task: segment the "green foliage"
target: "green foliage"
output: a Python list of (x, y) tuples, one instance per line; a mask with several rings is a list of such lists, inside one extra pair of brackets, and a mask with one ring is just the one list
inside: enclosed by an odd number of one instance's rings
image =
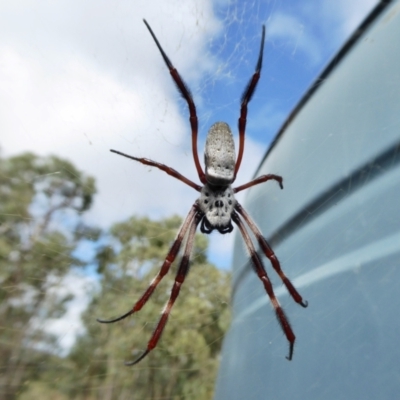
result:
[[(40, 157), (28, 153), (7, 159), (0, 158), (0, 321), (0, 357), (2, 361), (0, 377), (0, 399), (14, 399), (23, 388), (22, 382), (35, 375), (32, 365), (33, 361), (43, 361), (45, 355), (33, 349), (38, 346), (46, 346), (55, 348), (55, 340), (40, 328), (38, 321), (61, 316), (71, 296), (59, 297), (52, 295), (52, 291), (71, 268), (84, 265), (74, 254), (82, 236), (74, 235), (83, 229), (81, 214), (90, 207), (95, 191), (94, 179), (79, 172), (70, 162), (54, 157)], [(68, 219), (68, 226), (61, 222)], [(95, 235), (97, 229), (89, 229)]]
[[(191, 264), (191, 270), (185, 281), (158, 346), (140, 363), (133, 367), (125, 367), (123, 361), (132, 359), (145, 348), (171, 290), (180, 255), (141, 311), (123, 321), (113, 324), (99, 324), (94, 318), (117, 316), (129, 310), (157, 273), (175, 238), (182, 221), (176, 216), (158, 221), (135, 217), (114, 225), (107, 233), (83, 223), (82, 214), (90, 208), (95, 192), (95, 183), (67, 161), (54, 157), (39, 157), (28, 153), (0, 161), (0, 337), (1, 370), (0, 375), (0, 398), (8, 400), (37, 398), (62, 400), (71, 399), (208, 399), (212, 397), (222, 340), (229, 323), (229, 275), (208, 263), (206, 253), (208, 243), (205, 235), (196, 235)], [(49, 319), (62, 318), (72, 298), (71, 292), (59, 296), (60, 282), (73, 269), (85, 267), (89, 263), (97, 266), (99, 289), (94, 293), (88, 293), (92, 299), (82, 318), (85, 328), (67, 357), (57, 356), (57, 338), (50, 335), (43, 328)], [(77, 256), (80, 244), (89, 240), (93, 242), (94, 259), (83, 261)]]
[(76, 364), (75, 370), (86, 370), (86, 375), (75, 380), (75, 386), (70, 394), (72, 398), (149, 399), (208, 399), (212, 397), (222, 340), (227, 327), (229, 290), (229, 275), (209, 264), (206, 259), (207, 237), (197, 234), (193, 253), (191, 271), (184, 284), (158, 346), (142, 361), (134, 367), (126, 367), (122, 363), (137, 356), (146, 346), (172, 287), (177, 265), (173, 265), (170, 271), (141, 311), (126, 320), (113, 324), (98, 324), (94, 317), (110, 317), (119, 315), (128, 310), (140, 296), (158, 271), (180, 227), (181, 219), (175, 216), (158, 222), (143, 218), (132, 217), (126, 222), (117, 224), (111, 229), (110, 246), (120, 249), (116, 253), (106, 246), (100, 250), (101, 270), (103, 276), (101, 289), (83, 316), (88, 332), (78, 340), (69, 358)]

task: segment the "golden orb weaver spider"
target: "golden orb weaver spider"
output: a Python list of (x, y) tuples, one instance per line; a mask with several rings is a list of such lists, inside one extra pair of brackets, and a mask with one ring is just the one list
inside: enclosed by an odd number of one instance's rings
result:
[(146, 20), (143, 20), (155, 42), (167, 66), (180, 94), (188, 104), (192, 137), (192, 153), (199, 178), (203, 186), (198, 185), (170, 167), (146, 158), (137, 158), (115, 150), (110, 151), (149, 166), (156, 167), (200, 192), (200, 197), (196, 200), (183, 223), (158, 273), (142, 296), (127, 313), (110, 320), (96, 319), (102, 323), (111, 323), (119, 321), (140, 310), (146, 303), (161, 280), (167, 273), (178, 254), (185, 236), (187, 239), (169, 299), (144, 352), (135, 361), (124, 363), (130, 366), (139, 362), (156, 347), (167, 322), (171, 310), (189, 270), (189, 263), (196, 230), (199, 224), (202, 233), (208, 234), (215, 230), (223, 234), (233, 231), (232, 220), (238, 226), (250, 255), (254, 269), (263, 284), (273, 306), (279, 323), (289, 343), (288, 361), (292, 359), (295, 339), (295, 335), (287, 318), (274, 293), (273, 288), (262, 261), (257, 252), (244, 223), (246, 223), (257, 240), (262, 251), (269, 260), (294, 300), (305, 308), (308, 304), (300, 295), (281, 269), (278, 259), (258, 228), (249, 215), (235, 199), (234, 194), (238, 192), (269, 180), (276, 180), (283, 190), (282, 177), (270, 174), (261, 176), (243, 185), (234, 188), (230, 185), (235, 181), (243, 156), (247, 115), (247, 107), (255, 91), (261, 73), (265, 35), (265, 25), (263, 28), (259, 55), (255, 71), (245, 89), (241, 99), (240, 117), (238, 121), (239, 139), (239, 151), (236, 161), (233, 137), (228, 124), (221, 122), (214, 123), (207, 135), (205, 151), (205, 173), (200, 164), (197, 148), (198, 122), (195, 105), (191, 93), (162, 48), (158, 40)]

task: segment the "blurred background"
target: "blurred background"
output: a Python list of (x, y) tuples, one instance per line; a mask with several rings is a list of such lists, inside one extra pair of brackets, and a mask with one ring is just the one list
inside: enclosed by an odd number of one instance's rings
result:
[(384, 2), (375, 8), (328, 66), (289, 116), (256, 174), (262, 174), (278, 170), (284, 177), (285, 190), (281, 191), (272, 185), (260, 185), (249, 190), (244, 206), (255, 219), (281, 261), (281, 265), (309, 306), (306, 310), (295, 303), (266, 259), (266, 268), (296, 336), (293, 361), (287, 362), (288, 343), (271, 309), (269, 300), (259, 280), (252, 270), (248, 255), (240, 244), (241, 238), (237, 234), (234, 254), (232, 284), (232, 323), (225, 337), (215, 399), (256, 399), (269, 397), (276, 399), (396, 399), (400, 389), (397, 339), (400, 328), (398, 283), (400, 279), (400, 168), (400, 83), (398, 66), (400, 62), (400, 2)]
[[(245, 153), (237, 184), (242, 184), (251, 179), (283, 122), (324, 68), (378, 1), (219, 1), (212, 1), (62, 2), (0, 2), (0, 127), (0, 209), (1, 355), (0, 398), (109, 399), (212, 398), (222, 340), (229, 325), (230, 275), (235, 234), (199, 236), (193, 256), (193, 266), (158, 348), (140, 364), (129, 369), (122, 364), (144, 348), (173, 283), (171, 273), (139, 315), (116, 325), (100, 326), (94, 318), (107, 318), (127, 311), (143, 291), (164, 258), (181, 222), (198, 193), (167, 175), (109, 153), (110, 148), (165, 163), (197, 182), (191, 151), (187, 106), (179, 97), (161, 57), (141, 19), (146, 18), (166, 52), (191, 89), (196, 103), (200, 124), (199, 145), (201, 161), (206, 132), (216, 120), (228, 121), (235, 134), (241, 94), (255, 67), (263, 23), (267, 29), (262, 77), (249, 108)], [(270, 173), (289, 173), (278, 165)], [(321, 138), (328, 140), (330, 132), (322, 131)], [(342, 100), (337, 107), (349, 106)]]

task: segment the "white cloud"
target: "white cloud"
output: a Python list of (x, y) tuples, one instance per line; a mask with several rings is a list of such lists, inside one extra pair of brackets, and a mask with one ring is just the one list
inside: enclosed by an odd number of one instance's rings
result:
[(338, 36), (342, 39), (347, 37), (356, 29), (366, 16), (379, 1), (377, 0), (355, 0), (351, 1), (343, 0), (339, 0), (335, 2), (326, 0), (321, 3), (321, 13), (322, 18), (333, 21), (333, 23), (328, 26), (331, 30), (336, 28)]
[[(1, 148), (6, 156), (28, 150), (41, 154), (51, 153), (71, 159), (79, 168), (97, 177), (99, 191), (91, 216), (92, 221), (105, 225), (135, 213), (163, 216), (176, 212), (184, 214), (197, 194), (192, 189), (161, 172), (121, 158), (108, 152), (112, 148), (134, 155), (147, 157), (169, 165), (197, 181), (190, 148), (190, 133), (186, 105), (176, 103), (177, 94), (168, 72), (156, 47), (142, 21), (146, 17), (168, 54), (185, 78), (194, 86), (215, 64), (212, 58), (205, 56), (207, 40), (216, 35), (221, 26), (213, 13), (211, 1), (143, 0), (134, 2), (78, 1), (41, 2), (27, 0), (18, 2), (3, 2), (0, 7), (0, 112)], [(319, 6), (303, 3), (297, 15), (277, 12), (267, 24), (268, 39), (282, 39), (292, 52), (303, 52), (314, 63), (321, 58), (321, 44), (309, 28), (321, 17), (337, 22), (343, 32), (348, 32), (373, 4), (373, 0), (349, 2), (342, 0), (337, 2), (325, 1)], [(313, 18), (313, 24), (308, 23)]]
[(291, 15), (279, 12), (274, 15), (268, 23), (267, 33), (269, 40), (279, 39), (285, 43), (285, 48), (290, 50), (293, 56), (297, 52), (303, 52), (308, 57), (309, 61), (313, 64), (320, 62), (322, 56), (321, 51), (320, 44), (316, 38), (309, 32), (308, 28), (301, 19)]
[(267, 23), (267, 28), (268, 38), (272, 40), (279, 40), (280, 44), (285, 46), (285, 50), (289, 52), (293, 55), (297, 52), (303, 53), (311, 64), (317, 64), (325, 60), (326, 56), (332, 56), (331, 52), (338, 50), (346, 38), (348, 38), (378, 2), (377, 0), (357, 0), (353, 1), (341, 0), (336, 1), (328, 0), (324, 0), (319, 2), (311, 1), (300, 2), (290, 8), (290, 11), (277, 11)]
[(93, 220), (104, 225), (136, 213), (160, 216), (182, 211), (190, 206), (189, 196), (195, 196), (193, 190), (163, 173), (117, 157), (109, 152), (110, 147), (137, 156), (148, 157), (167, 164), (197, 180), (190, 152), (190, 128), (185, 113), (176, 104), (177, 94), (166, 67), (142, 20), (145, 15), (172, 60), (186, 79), (194, 83), (213, 66), (213, 60), (204, 56), (207, 39), (218, 31), (219, 25), (213, 14), (210, 2), (193, 0), (182, 3), (177, 1), (128, 2), (83, 2), (74, 1), (50, 3), (27, 1), (3, 4), (0, 19), (0, 65), (0, 111), (1, 147), (6, 156), (28, 150), (42, 155), (51, 153), (72, 160), (79, 168), (96, 177), (99, 191), (91, 216)]
[[(6, 1), (0, 4), (0, 147), (5, 156), (29, 150), (42, 155), (53, 154), (70, 159), (82, 170), (96, 177), (99, 191), (89, 219), (104, 226), (134, 214), (146, 214), (159, 217), (175, 213), (184, 216), (196, 198), (197, 192), (162, 172), (125, 159), (109, 152), (113, 148), (133, 155), (151, 158), (171, 166), (197, 182), (190, 146), (190, 130), (185, 104), (176, 102), (177, 94), (168, 72), (156, 47), (142, 21), (143, 16), (150, 23), (168, 55), (188, 83), (194, 88), (206, 73), (215, 69), (216, 62), (207, 52), (207, 41), (219, 33), (221, 25), (214, 14), (212, 0), (124, 0), (117, 2), (100, 0), (43, 2), (32, 0)], [(301, 51), (313, 64), (320, 61), (327, 42), (349, 34), (377, 1), (371, 0), (339, 1), (325, 0), (318, 5), (314, 2), (293, 6), (292, 13), (277, 12), (267, 24), (268, 39), (279, 41), (294, 55)], [(266, 148), (248, 138), (241, 170), (236, 183), (241, 184), (250, 180)], [(212, 257), (225, 267), (229, 266), (234, 235), (216, 235), (210, 239)], [(77, 316), (86, 303), (79, 296), (66, 317), (51, 323), (52, 332), (73, 332), (64, 325), (78, 324)], [(83, 277), (67, 277), (66, 287), (75, 288)], [(318, 24), (325, 34), (319, 36), (312, 30)], [(71, 337), (66, 334), (65, 343), (71, 343)], [(239, 201), (243, 200), (244, 192), (239, 195)]]
[[(111, 148), (138, 156), (147, 157), (169, 165), (198, 182), (190, 150), (190, 127), (187, 117), (187, 107), (176, 103), (177, 93), (168, 71), (156, 46), (142, 21), (146, 17), (167, 53), (182, 75), (193, 87), (214, 64), (213, 59), (205, 56), (207, 43), (210, 37), (214, 37), (221, 27), (213, 13), (211, 1), (191, 0), (183, 2), (170, 0), (134, 1), (76, 1), (42, 2), (27, 0), (16, 2), (2, 2), (0, 6), (0, 147), (5, 156), (31, 151), (41, 155), (54, 154), (71, 160), (80, 169), (95, 176), (99, 191), (89, 218), (92, 222), (105, 226), (134, 214), (164, 216), (174, 213), (184, 215), (196, 198), (197, 192), (162, 172), (125, 159), (109, 152)], [(64, 287), (77, 295), (63, 318), (49, 322), (46, 327), (50, 332), (62, 334), (62, 348), (70, 346), (76, 333), (82, 328), (78, 317), (89, 301), (82, 293), (88, 277), (75, 275), (65, 277)]]

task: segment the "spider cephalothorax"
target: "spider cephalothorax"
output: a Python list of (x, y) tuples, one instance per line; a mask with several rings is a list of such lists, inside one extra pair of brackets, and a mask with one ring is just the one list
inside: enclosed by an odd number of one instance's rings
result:
[(188, 104), (192, 137), (192, 153), (199, 178), (203, 186), (198, 185), (170, 167), (148, 159), (133, 157), (115, 150), (110, 151), (150, 166), (156, 167), (200, 192), (200, 196), (193, 205), (182, 225), (174, 242), (159, 272), (143, 295), (128, 312), (119, 317), (109, 320), (97, 320), (103, 323), (111, 323), (121, 320), (138, 311), (143, 307), (161, 280), (165, 276), (180, 250), (183, 240), (187, 238), (170, 297), (165, 307), (146, 349), (138, 359), (125, 364), (133, 365), (139, 362), (152, 350), (156, 347), (169, 316), (172, 307), (179, 294), (180, 288), (189, 271), (189, 261), (193, 245), (196, 229), (199, 224), (201, 232), (208, 234), (215, 230), (223, 234), (231, 232), (233, 228), (232, 221), (238, 226), (250, 255), (255, 271), (262, 282), (274, 308), (279, 322), (290, 344), (288, 359), (292, 359), (295, 336), (286, 316), (276, 297), (262, 261), (255, 248), (245, 224), (250, 228), (262, 251), (269, 260), (294, 300), (303, 307), (307, 307), (307, 302), (305, 302), (281, 269), (279, 261), (261, 232), (248, 214), (236, 200), (233, 194), (269, 180), (276, 180), (282, 189), (282, 177), (275, 175), (263, 175), (241, 186), (231, 188), (240, 167), (244, 148), (245, 130), (247, 118), (247, 106), (255, 91), (261, 72), (265, 33), (265, 27), (263, 26), (260, 50), (255, 72), (251, 78), (242, 96), (240, 114), (238, 122), (239, 138), (239, 151), (236, 159), (233, 137), (229, 126), (223, 122), (217, 122), (209, 130), (206, 141), (204, 173), (199, 160), (197, 146), (198, 122), (195, 105), (189, 90), (165, 53), (148, 23), (143, 20), (153, 38), (161, 54), (180, 93)]

